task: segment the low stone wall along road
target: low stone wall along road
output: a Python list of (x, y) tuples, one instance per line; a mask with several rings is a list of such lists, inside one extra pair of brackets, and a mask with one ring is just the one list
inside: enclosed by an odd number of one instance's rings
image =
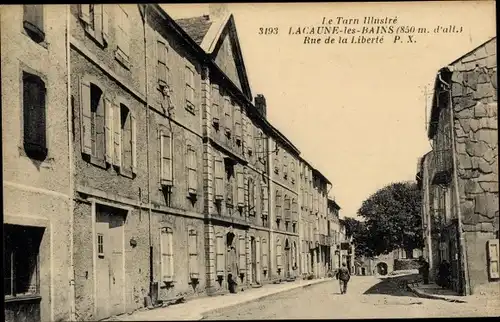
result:
[(500, 298), (497, 305), (472, 303), (452, 303), (440, 300), (420, 298), (406, 288), (406, 281), (409, 277), (402, 276), (391, 278), (380, 279), (372, 276), (353, 276), (349, 282), (347, 294), (341, 296), (338, 281), (334, 280), (319, 284), (284, 292), (258, 300), (233, 307), (205, 313), (203, 320), (228, 320), (247, 319), (251, 320), (274, 319), (337, 319), (360, 318), (413, 318), (436, 317), (467, 317), (500, 316)]

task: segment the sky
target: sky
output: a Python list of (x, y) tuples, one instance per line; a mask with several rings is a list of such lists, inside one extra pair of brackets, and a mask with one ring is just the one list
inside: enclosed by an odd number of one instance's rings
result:
[[(327, 177), (333, 184), (330, 194), (341, 207), (340, 217), (355, 217), (363, 201), (379, 189), (393, 182), (415, 180), (418, 158), (431, 149), (426, 132), (426, 117), (429, 113), (432, 87), (438, 70), (496, 35), (495, 1), (444, 1), (422, 3), (301, 3), (273, 4), (269, 3), (227, 4), (227, 8), (234, 16), (245, 65), (253, 95), (261, 93), (267, 98), (267, 119), (294, 143), (303, 157)], [(289, 35), (289, 27), (320, 26), (324, 17), (335, 20), (339, 17), (361, 19), (366, 16), (398, 18), (396, 26), (425, 27), (431, 32), (424, 34), (418, 34), (413, 37), (414, 43), (393, 43), (392, 35), (386, 36), (383, 44), (304, 44), (304, 35)], [(208, 4), (174, 5), (162, 5), (173, 18), (198, 16), (209, 12)], [(435, 33), (433, 28), (454, 26), (463, 27), (461, 33)], [(278, 35), (259, 35), (260, 27), (278, 27)], [(361, 25), (341, 25), (360, 28)]]

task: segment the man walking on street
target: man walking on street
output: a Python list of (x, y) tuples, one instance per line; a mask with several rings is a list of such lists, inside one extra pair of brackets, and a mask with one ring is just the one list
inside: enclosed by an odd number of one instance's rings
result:
[(345, 294), (347, 291), (348, 281), (349, 283), (350, 277), (350, 273), (347, 267), (346, 268), (346, 263), (343, 263), (341, 268), (338, 271), (338, 279), (339, 281), (341, 294)]

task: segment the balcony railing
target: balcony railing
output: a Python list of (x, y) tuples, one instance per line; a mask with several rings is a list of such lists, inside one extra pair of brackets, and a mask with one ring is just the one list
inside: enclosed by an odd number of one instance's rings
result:
[(452, 153), (451, 149), (443, 148), (445, 149), (439, 149), (433, 150), (433, 155), (430, 162), (429, 167), (432, 174), (432, 184), (446, 184), (450, 182), (453, 165)]

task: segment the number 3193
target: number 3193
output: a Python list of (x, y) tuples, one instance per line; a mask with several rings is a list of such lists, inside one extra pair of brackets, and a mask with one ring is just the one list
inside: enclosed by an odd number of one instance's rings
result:
[(270, 35), (274, 34), (277, 35), (278, 33), (278, 28), (276, 27), (269, 27), (267, 28), (259, 28), (259, 35)]

